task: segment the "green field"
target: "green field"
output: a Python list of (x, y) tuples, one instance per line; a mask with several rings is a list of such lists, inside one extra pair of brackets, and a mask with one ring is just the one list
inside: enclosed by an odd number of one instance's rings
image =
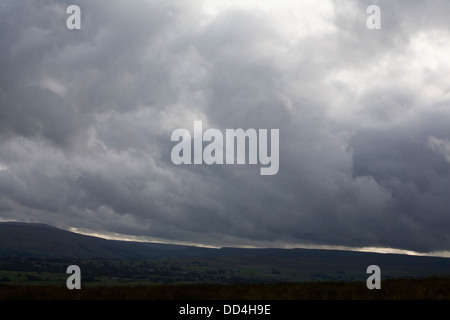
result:
[[(368, 290), (365, 282), (367, 276), (365, 268), (356, 267), (349, 262), (344, 265), (334, 266), (322, 264), (320, 260), (284, 260), (279, 257), (249, 259), (243, 256), (227, 256), (212, 258), (178, 258), (123, 260), (125, 259), (77, 259), (19, 258), (0, 258), (0, 299), (66, 299), (86, 299), (90, 300), (105, 299), (135, 300), (158, 299), (222, 299), (226, 300), (235, 299), (272, 299), (450, 299), (450, 274), (438, 274), (411, 278), (412, 270), (421, 269), (420, 264), (413, 269), (405, 268), (402, 277), (395, 277), (398, 271), (382, 273), (382, 290)], [(66, 286), (66, 280), (70, 275), (65, 273), (67, 266), (77, 264), (81, 270), (81, 290), (69, 290)]]
[(50, 284), (59, 285), (65, 282), (67, 278), (67, 274), (63, 273), (45, 272), (26, 272), (16, 271), (0, 270), (0, 283), (23, 284), (27, 284), (46, 285)]
[[(336, 282), (363, 281), (367, 280), (366, 265), (353, 264), (344, 261), (339, 265), (332, 265), (324, 263), (317, 259), (296, 260), (292, 259), (251, 259), (239, 256), (227, 256), (212, 258), (177, 258), (123, 260), (125, 259), (59, 259), (37, 258), (6, 258), (0, 259), (0, 284), (21, 285), (60, 285), (64, 286), (69, 275), (65, 273), (68, 266), (74, 264), (79, 266), (81, 270), (81, 281), (84, 287), (123, 285), (194, 284), (219, 284), (223, 285), (238, 284), (271, 283), (291, 283), (332, 281)], [(441, 272), (423, 272), (420, 265), (391, 269), (382, 265), (382, 280), (397, 278), (417, 279), (431, 277), (448, 277), (450, 273)], [(445, 269), (435, 269), (441, 271)]]
[(359, 273), (355, 272), (332, 271), (328, 272), (306, 268), (298, 269), (293, 266), (277, 266), (270, 264), (255, 265), (235, 262), (225, 263), (219, 260), (164, 259), (158, 260), (138, 260), (134, 261), (120, 260), (88, 260), (68, 261), (34, 260), (23, 264), (23, 260), (18, 260), (8, 264), (8, 268), (1, 268), (3, 263), (0, 259), (0, 283), (38, 285), (64, 285), (68, 276), (65, 272), (68, 265), (75, 264), (81, 267), (81, 279), (84, 286), (119, 285), (144, 285), (167, 284), (205, 284), (264, 283), (285, 282), (332, 281), (346, 281), (361, 280), (366, 277), (365, 270)]

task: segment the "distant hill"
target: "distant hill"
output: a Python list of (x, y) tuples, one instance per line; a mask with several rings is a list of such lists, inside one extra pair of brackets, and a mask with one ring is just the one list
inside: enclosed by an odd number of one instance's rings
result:
[(0, 258), (5, 257), (25, 257), (48, 258), (83, 258), (87, 259), (94, 258), (125, 259), (141, 259), (158, 258), (172, 256), (185, 256), (196, 255), (200, 253), (205, 254), (213, 249), (176, 245), (125, 241), (109, 240), (97, 237), (84, 235), (68, 231), (44, 224), (23, 223), (11, 222), (0, 223)]
[(236, 270), (246, 270), (247, 274), (268, 270), (272, 277), (278, 277), (279, 273), (301, 279), (306, 275), (305, 279), (330, 280), (342, 279), (347, 280), (367, 278), (366, 271), (368, 266), (374, 264), (380, 266), (384, 278), (402, 277), (415, 278), (436, 275), (450, 276), (450, 258), (432, 257), (333, 250), (301, 249), (259, 249), (225, 248), (217, 249), (178, 245), (110, 240), (75, 233), (43, 224), (6, 222), (0, 224), (0, 258), (27, 258), (110, 259), (159, 259), (164, 258), (197, 260), (210, 267), (219, 270), (223, 268), (232, 268)]

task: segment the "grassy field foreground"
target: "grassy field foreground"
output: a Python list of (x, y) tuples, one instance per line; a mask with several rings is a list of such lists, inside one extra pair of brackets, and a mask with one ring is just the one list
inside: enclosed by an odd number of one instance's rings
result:
[(318, 300), (325, 299), (329, 300), (342, 299), (350, 300), (359, 299), (382, 299), (393, 300), (397, 299), (446, 300), (450, 299), (450, 278), (428, 278), (426, 279), (395, 279), (383, 280), (381, 290), (371, 290), (367, 289), (365, 282), (319, 282), (297, 283), (249, 284), (237, 284), (227, 285), (205, 284), (125, 286), (111, 286), (83, 287), (79, 290), (70, 290), (62, 286), (28, 285), (16, 285), (4, 284), (0, 285), (0, 300), (7, 300), (123, 300), (294, 300)]

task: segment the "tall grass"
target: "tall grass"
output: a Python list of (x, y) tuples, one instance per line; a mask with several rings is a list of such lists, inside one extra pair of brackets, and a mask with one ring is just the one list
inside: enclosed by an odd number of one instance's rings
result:
[(365, 282), (319, 282), (297, 283), (251, 284), (216, 285), (212, 284), (166, 285), (144, 286), (110, 286), (84, 287), (80, 290), (71, 290), (61, 286), (33, 285), (12, 285), (4, 284), (0, 285), (0, 300), (7, 300), (127, 300), (318, 300), (325, 299), (329, 300), (380, 299), (425, 299), (429, 300), (442, 299), (450, 299), (450, 278), (428, 278), (426, 279), (395, 279), (383, 280), (381, 290), (371, 290), (367, 289)]

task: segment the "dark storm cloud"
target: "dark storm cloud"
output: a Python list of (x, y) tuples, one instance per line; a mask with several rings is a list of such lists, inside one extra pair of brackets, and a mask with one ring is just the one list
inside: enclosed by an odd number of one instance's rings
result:
[[(367, 1), (304, 3), (286, 1), (286, 5), (260, 1), (246, 3), (185, 1), (141, 1), (129, 2), (118, 1), (77, 1), (82, 11), (82, 30), (65, 29), (67, 2), (4, 1), (0, 6), (0, 207), (2, 219), (45, 222), (61, 226), (215, 245), (227, 244), (377, 246), (426, 251), (450, 250), (448, 205), (450, 144), (448, 101), (448, 26), (445, 14), (450, 8), (444, 0), (424, 7), (421, 2), (378, 2), (382, 9), (382, 30), (372, 31), (365, 27)], [(259, 176), (259, 165), (173, 165), (170, 159), (172, 131), (179, 127), (193, 131), (193, 120), (202, 120), (204, 129), (280, 128), (280, 171), (274, 176)]]

